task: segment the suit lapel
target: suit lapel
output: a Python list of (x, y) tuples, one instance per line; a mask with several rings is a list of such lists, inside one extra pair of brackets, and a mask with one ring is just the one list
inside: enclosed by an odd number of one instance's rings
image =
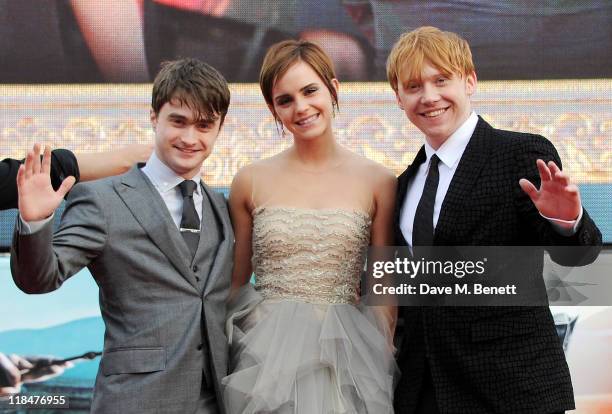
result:
[(221, 224), (220, 229), (220, 243), (217, 249), (216, 256), (214, 257), (210, 272), (206, 280), (206, 283), (204, 289), (204, 296), (211, 290), (223, 269), (223, 263), (225, 263), (228, 255), (231, 251), (228, 244), (233, 243), (233, 238), (227, 236), (231, 234), (231, 226), (225, 200), (218, 196), (206, 185), (202, 182), (202, 187), (209, 199), (214, 214), (218, 222)]
[(197, 289), (197, 282), (189, 267), (191, 259), (188, 255), (188, 249), (169, 213), (167, 208), (160, 195), (144, 174), (140, 171), (138, 167), (134, 167), (120, 182), (116, 182), (115, 189), (128, 208), (153, 242), (165, 255), (183, 277)]
[(461, 158), (443, 201), (434, 236), (434, 245), (439, 240), (445, 240), (452, 239), (452, 234), (454, 225), (457, 215), (461, 210), (478, 178), (489, 157), (490, 143), (490, 135), (493, 128), (480, 117), (473, 134)]
[(417, 171), (420, 165), (426, 160), (426, 156), (424, 146), (422, 146), (415, 157), (413, 161), (405, 171), (400, 176), (398, 180), (398, 187), (394, 215), (395, 231), (396, 235), (395, 240), (395, 245), (406, 245), (408, 244), (403, 236), (400, 227), (401, 210), (407, 193), (408, 187), (407, 189), (408, 184)]

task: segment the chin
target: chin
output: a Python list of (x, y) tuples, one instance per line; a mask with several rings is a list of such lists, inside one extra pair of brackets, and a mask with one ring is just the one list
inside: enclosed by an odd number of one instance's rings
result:
[(302, 140), (310, 141), (311, 140), (317, 139), (321, 134), (310, 132), (310, 131), (306, 133), (301, 134), (294, 132), (290, 131), (295, 139)]

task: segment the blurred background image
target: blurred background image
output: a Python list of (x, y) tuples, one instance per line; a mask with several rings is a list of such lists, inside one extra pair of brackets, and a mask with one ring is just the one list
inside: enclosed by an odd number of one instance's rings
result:
[(320, 43), (332, 57), (340, 78), (345, 81), (385, 81), (385, 58), (401, 33), (423, 25), (432, 25), (461, 34), (472, 46), (480, 80), (522, 79), (564, 79), (609, 78), (612, 74), (612, 58), (609, 52), (612, 46), (612, 6), (607, 0), (567, 1), (562, 0), (469, 1), (323, 0), (146, 0), (48, 0), (43, 3), (36, 0), (4, 1), (0, 2), (0, 51), (3, 63), (0, 73), (4, 83), (126, 83), (151, 81), (162, 61), (187, 56), (203, 59), (221, 71), (230, 82), (256, 82), (263, 55), (270, 45), (286, 38), (303, 38)]

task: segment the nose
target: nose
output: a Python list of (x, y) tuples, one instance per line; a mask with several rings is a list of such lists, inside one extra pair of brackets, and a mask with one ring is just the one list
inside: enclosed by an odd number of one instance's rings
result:
[(440, 100), (440, 96), (437, 89), (434, 85), (431, 85), (426, 83), (423, 87), (423, 90), (421, 98), (421, 103), (426, 105), (430, 105), (435, 103)]
[(197, 142), (197, 132), (195, 126), (188, 126), (190, 127), (184, 129), (182, 134), (181, 135), (181, 141), (186, 145), (195, 145)]
[(302, 97), (297, 97), (295, 100), (295, 104), (296, 110), (298, 113), (302, 113), (305, 112), (308, 107), (307, 100)]

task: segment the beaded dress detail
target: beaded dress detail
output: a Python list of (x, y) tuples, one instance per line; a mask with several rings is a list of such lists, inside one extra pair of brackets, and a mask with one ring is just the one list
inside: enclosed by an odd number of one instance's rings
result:
[(256, 280), (255, 285), (246, 284), (229, 308), (228, 330), (231, 360), (230, 375), (224, 378), (224, 401), (228, 413), (387, 413), (392, 413), (393, 383), (396, 367), (391, 350), (388, 330), (371, 309), (359, 306), (359, 283), (369, 242), (371, 221), (368, 214), (355, 210), (329, 208), (321, 210), (273, 206), (256, 208), (253, 212), (252, 262)]
[(255, 211), (253, 234), (253, 268), (256, 275), (256, 289), (267, 299), (285, 299), (316, 303), (355, 303), (358, 296), (359, 277), (369, 241), (370, 218), (364, 213), (337, 209), (311, 210), (278, 207), (274, 208), (261, 208)]

